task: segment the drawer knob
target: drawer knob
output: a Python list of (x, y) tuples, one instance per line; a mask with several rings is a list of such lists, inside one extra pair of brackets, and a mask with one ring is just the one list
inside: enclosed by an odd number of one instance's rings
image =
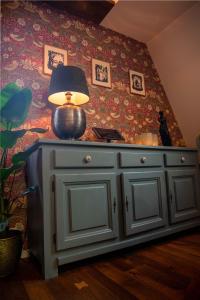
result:
[(147, 158), (146, 157), (142, 157), (141, 159), (141, 163), (145, 163), (145, 162)]
[(92, 159), (91, 155), (86, 155), (84, 159), (85, 162), (88, 163), (92, 161)]
[(183, 155), (181, 158), (181, 162), (184, 163), (185, 161), (185, 157)]

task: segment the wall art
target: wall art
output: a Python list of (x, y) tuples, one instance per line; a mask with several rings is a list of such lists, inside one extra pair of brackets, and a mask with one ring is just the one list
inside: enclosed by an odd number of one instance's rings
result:
[(106, 62), (95, 59), (92, 59), (92, 82), (93, 84), (105, 87), (111, 88), (111, 79), (110, 68), (110, 64)]
[(141, 73), (134, 71), (130, 70), (129, 72), (130, 78), (130, 89), (131, 93), (137, 94), (145, 96), (145, 90), (144, 75)]
[(48, 45), (44, 45), (44, 73), (50, 75), (51, 75), (53, 69), (57, 67), (60, 64), (67, 65), (67, 51), (63, 49), (58, 48), (53, 46)]

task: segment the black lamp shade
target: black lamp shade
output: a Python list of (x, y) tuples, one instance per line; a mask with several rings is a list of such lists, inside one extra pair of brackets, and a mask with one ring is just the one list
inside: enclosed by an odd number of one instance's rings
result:
[(83, 71), (83, 70), (78, 67), (74, 66), (66, 66), (60, 65), (55, 69), (53, 70), (50, 82), (48, 97), (48, 100), (53, 103), (58, 105), (62, 105), (66, 103), (66, 92), (70, 92), (72, 93), (71, 102), (72, 103), (76, 105), (80, 105), (85, 103), (89, 101), (89, 93), (88, 89), (85, 75)]

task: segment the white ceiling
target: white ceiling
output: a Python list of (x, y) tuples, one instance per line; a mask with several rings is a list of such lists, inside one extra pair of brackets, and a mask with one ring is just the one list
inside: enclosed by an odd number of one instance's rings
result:
[(151, 40), (173, 21), (187, 10), (197, 3), (197, 1), (147, 1), (119, 0), (117, 3), (107, 15), (101, 23), (100, 25), (118, 32), (135, 39), (146, 43)]

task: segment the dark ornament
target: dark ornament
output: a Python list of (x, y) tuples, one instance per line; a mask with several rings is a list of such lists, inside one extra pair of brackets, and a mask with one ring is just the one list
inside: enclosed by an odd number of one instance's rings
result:
[(159, 119), (158, 119), (160, 123), (159, 131), (163, 146), (172, 146), (172, 144), (170, 136), (168, 129), (166, 120), (164, 116), (163, 111), (160, 111), (159, 114)]

